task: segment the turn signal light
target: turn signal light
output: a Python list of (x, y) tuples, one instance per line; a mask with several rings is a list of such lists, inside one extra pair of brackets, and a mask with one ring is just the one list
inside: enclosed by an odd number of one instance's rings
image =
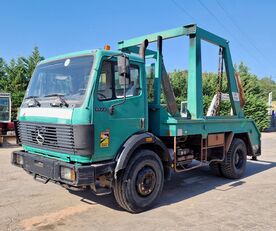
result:
[(104, 50), (110, 50), (110, 45), (106, 44), (104, 47)]
[(16, 162), (17, 164), (22, 166), (24, 162), (23, 157), (24, 156), (18, 155), (16, 157)]

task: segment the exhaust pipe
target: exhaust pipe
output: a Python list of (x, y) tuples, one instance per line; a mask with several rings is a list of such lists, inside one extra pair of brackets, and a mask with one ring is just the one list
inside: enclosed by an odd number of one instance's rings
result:
[(141, 45), (139, 51), (139, 56), (143, 59), (145, 59), (145, 51), (148, 45), (148, 41), (146, 38)]

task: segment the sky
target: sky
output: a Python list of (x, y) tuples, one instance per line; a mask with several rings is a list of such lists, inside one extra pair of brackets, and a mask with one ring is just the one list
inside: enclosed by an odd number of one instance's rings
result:
[[(90, 49), (103, 48), (105, 44), (111, 45), (111, 49), (116, 50), (118, 41), (173, 28), (193, 23), (230, 41), (230, 46), (233, 62), (238, 64), (242, 61), (248, 66), (251, 72), (261, 77), (270, 76), (276, 81), (276, 63), (274, 58), (276, 54), (276, 48), (273, 41), (276, 36), (276, 1), (270, 0), (233, 0), (229, 1), (225, 0), (141, 0), (137, 1), (109, 0), (100, 1), (84, 0), (12, 0), (0, 0), (1, 11), (0, 16), (0, 56), (7, 61), (17, 57), (30, 55), (34, 47), (38, 46), (41, 53), (45, 58), (71, 52)], [(182, 37), (164, 41), (164, 58), (167, 70), (188, 69), (188, 37)], [(202, 42), (202, 71), (217, 71), (218, 61), (218, 47)]]

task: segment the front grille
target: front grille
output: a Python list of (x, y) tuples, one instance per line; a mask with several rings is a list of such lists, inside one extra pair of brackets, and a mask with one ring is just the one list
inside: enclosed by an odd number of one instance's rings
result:
[(71, 125), (52, 124), (46, 123), (22, 122), (18, 122), (18, 137), (21, 143), (22, 144), (44, 149), (62, 152), (67, 153), (74, 153), (76, 152), (75, 148), (73, 126)]

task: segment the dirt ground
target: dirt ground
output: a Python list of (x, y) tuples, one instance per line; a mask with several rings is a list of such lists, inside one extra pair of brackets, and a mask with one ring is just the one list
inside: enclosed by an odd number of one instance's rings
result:
[(262, 138), (262, 155), (257, 162), (249, 160), (245, 177), (236, 181), (213, 176), (207, 167), (187, 173), (176, 174), (166, 183), (161, 197), (154, 208), (149, 211), (139, 214), (130, 214), (122, 210), (116, 203), (113, 195), (98, 197), (89, 192), (70, 192), (52, 183), (44, 184), (34, 181), (30, 175), (10, 164), (10, 153), (17, 148), (0, 148), (0, 230), (64, 230), (68, 231), (81, 230), (185, 230), (276, 230), (276, 133), (263, 133)]

